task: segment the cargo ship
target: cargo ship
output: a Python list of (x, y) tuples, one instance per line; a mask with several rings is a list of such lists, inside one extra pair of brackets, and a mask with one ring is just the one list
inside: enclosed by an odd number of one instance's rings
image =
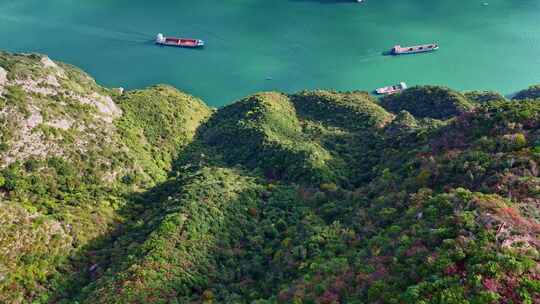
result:
[(204, 47), (205, 43), (203, 40), (197, 39), (184, 38), (166, 37), (163, 34), (159, 33), (156, 37), (155, 43), (159, 45), (170, 46), (180, 47), (193, 48), (199, 48)]
[(427, 52), (431, 52), (439, 49), (439, 47), (437, 44), (433, 43), (433, 44), (418, 45), (416, 46), (402, 47), (399, 45), (397, 45), (392, 48), (391, 53), (395, 55), (410, 54), (422, 53)]
[(397, 93), (407, 89), (407, 86), (405, 82), (400, 82), (399, 84), (391, 86), (388, 86), (376, 89), (376, 93), (382, 95), (388, 95)]

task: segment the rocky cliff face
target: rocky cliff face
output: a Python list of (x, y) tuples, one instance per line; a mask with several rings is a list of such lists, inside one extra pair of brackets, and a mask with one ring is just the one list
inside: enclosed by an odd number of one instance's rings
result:
[(443, 87), (416, 87), (380, 101), (363, 92), (312, 91), (286, 95), (278, 92), (257, 93), (218, 110), (210, 110), (202, 101), (164, 85), (129, 92), (104, 88), (79, 69), (40, 55), (0, 54), (0, 303), (540, 303), (540, 170), (540, 102), (529, 87), (513, 102), (494, 92), (459, 93)]
[[(31, 157), (60, 156), (70, 157), (70, 153), (85, 153), (92, 149), (99, 149), (103, 140), (109, 140), (114, 132), (113, 119), (120, 117), (123, 112), (112, 100), (108, 91), (99, 87), (90, 77), (74, 68), (66, 65), (58, 65), (48, 58), (35, 55), (14, 55), (0, 54), (0, 62), (3, 66), (0, 72), (0, 88), (3, 97), (0, 118), (2, 122), (2, 137), (1, 165), (6, 166), (16, 161), (23, 161)], [(63, 143), (69, 140), (74, 140), (68, 144)]]

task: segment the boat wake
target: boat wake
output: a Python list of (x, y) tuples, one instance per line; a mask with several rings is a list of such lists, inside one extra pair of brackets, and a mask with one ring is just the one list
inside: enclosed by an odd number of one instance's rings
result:
[(380, 52), (376, 51), (370, 51), (369, 53), (363, 54), (357, 58), (357, 60), (362, 61), (366, 61), (377, 58), (380, 58), (381, 54)]
[(145, 42), (149, 41), (149, 37), (153, 37), (154, 33), (145, 33), (128, 29), (116, 28), (108, 28), (85, 24), (76, 24), (51, 20), (46, 20), (22, 16), (1, 14), (0, 17), (0, 22), (18, 23), (22, 26), (28, 26), (46, 28), (51, 29), (52, 31), (56, 30), (64, 32), (65, 31), (71, 32), (72, 35), (84, 35), (97, 37), (108, 40), (137, 43)]

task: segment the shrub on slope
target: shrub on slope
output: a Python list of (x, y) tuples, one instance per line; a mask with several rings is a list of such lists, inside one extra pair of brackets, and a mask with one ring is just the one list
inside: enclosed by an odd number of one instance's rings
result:
[[(504, 299), (518, 303), (524, 299), (538, 299), (540, 290), (537, 282), (538, 274), (534, 269), (538, 253), (528, 246), (511, 249), (506, 245), (521, 239), (528, 239), (528, 231), (520, 228), (519, 220), (509, 220), (515, 212), (503, 199), (459, 189), (446, 194), (433, 195), (424, 190), (405, 198), (390, 194), (382, 194), (370, 202), (340, 202), (352, 208), (348, 219), (346, 208), (341, 209), (335, 205), (321, 205), (319, 215), (329, 214), (333, 207), (332, 225), (324, 226), (312, 221), (310, 228), (318, 224), (320, 233), (303, 235), (308, 229), (287, 230), (293, 238), (282, 242), (288, 246), (280, 247), (281, 254), (272, 260), (272, 269), (286, 269), (299, 277), (294, 284), (284, 284), (276, 299), (281, 303), (299, 302), (332, 303), (490, 303)], [(507, 226), (504, 235), (499, 228), (504, 222)]]
[(241, 164), (251, 168), (259, 168), (267, 177), (287, 180), (308, 181), (316, 181), (332, 178), (326, 163), (331, 156), (319, 145), (310, 141), (302, 132), (302, 128), (298, 119), (294, 108), (286, 96), (278, 93), (261, 93), (249, 97), (219, 110), (208, 122), (201, 131), (201, 144), (212, 148), (211, 153), (220, 154), (228, 164)]
[(51, 265), (55, 265), (65, 260), (65, 252), (71, 250), (73, 240), (66, 226), (62, 222), (38, 213), (32, 213), (15, 203), (4, 201), (0, 203), (0, 281), (0, 303), (26, 303), (29, 298), (38, 299), (45, 299), (42, 287), (51, 275)]
[(533, 85), (526, 89), (518, 92), (512, 99), (517, 100), (531, 99), (535, 99), (540, 98), (540, 85)]
[(307, 91), (291, 95), (291, 101), (294, 105), (298, 114), (303, 118), (322, 122), (328, 125), (351, 130), (363, 130), (373, 128), (381, 127), (391, 120), (391, 115), (378, 105), (373, 98), (364, 92), (342, 93), (323, 91)]
[[(316, 213), (328, 223), (341, 224), (319, 244), (325, 244), (324, 250), (312, 250), (311, 238), (287, 230), (287, 235), (295, 235), (298, 239), (283, 241), (289, 246), (274, 250), (290, 252), (286, 259), (270, 269), (287, 269), (299, 277), (297, 284), (283, 284), (277, 299), (284, 303), (297, 301), (328, 303), (336, 302), (353, 303), (453, 303), (533, 303), (540, 299), (539, 271), (535, 268), (538, 263), (540, 220), (538, 216), (538, 172), (535, 168), (538, 160), (535, 150), (538, 126), (539, 106), (534, 102), (525, 102), (519, 105), (509, 102), (484, 106), (457, 119), (451, 124), (434, 126), (428, 131), (404, 111), (387, 127), (390, 137), (378, 146), (380, 155), (379, 162), (373, 169), (380, 175), (353, 192), (333, 189), (324, 196), (310, 195), (309, 191), (303, 190), (300, 195), (312, 200)], [(464, 187), (497, 195), (487, 195), (454, 188)], [(404, 128), (396, 133), (399, 124)], [(421, 189), (427, 186), (433, 189)]]
[(171, 164), (185, 146), (193, 139), (196, 130), (205, 119), (210, 116), (211, 111), (202, 101), (168, 86), (156, 86), (150, 88), (128, 92), (118, 97), (117, 102), (125, 114), (116, 121), (122, 140), (132, 151), (136, 151), (135, 155), (145, 171), (150, 173), (154, 179), (159, 180), (171, 169)]
[(67, 256), (96, 238), (107, 233), (120, 218), (114, 211), (124, 201), (120, 194), (126, 186), (118, 182), (122, 176), (135, 169), (130, 155), (118, 138), (112, 121), (123, 114), (112, 100), (110, 91), (99, 86), (88, 75), (74, 67), (51, 61), (48, 57), (40, 55), (19, 55), (0, 52), (0, 200), (5, 202), (2, 208), (10, 216), (9, 220), (0, 222), (0, 230), (7, 232), (12, 245), (3, 242), (2, 246), (18, 248), (20, 254), (14, 260), (12, 254), (0, 255), (0, 270), (6, 274), (0, 282), (0, 293), (6, 296), (0, 302), (31, 302), (40, 299), (44, 301), (58, 275), (59, 266), (67, 262)]
[(497, 92), (487, 91), (468, 91), (470, 92), (465, 92), (463, 95), (473, 103), (480, 104), (486, 103), (489, 102), (503, 102), (507, 100), (504, 96)]
[(342, 93), (317, 90), (297, 93), (290, 96), (291, 101), (295, 108), (304, 132), (310, 140), (320, 145), (331, 154), (331, 158), (327, 163), (336, 178), (334, 182), (344, 186), (349, 187), (369, 178), (372, 160), (378, 157), (372, 147), (377, 145), (379, 131), (392, 119), (392, 115), (377, 104), (374, 99), (364, 92), (352, 92)]
[(384, 97), (381, 101), (381, 105), (390, 111), (396, 113), (402, 110), (406, 110), (416, 117), (422, 118), (447, 119), (456, 116), (472, 109), (473, 105), (468, 101), (466, 97), (459, 93), (443, 87), (433, 86), (427, 86), (421, 87), (417, 86), (408, 89), (400, 93)]
[[(0, 196), (10, 217), (9, 221), (0, 221), (0, 230), (9, 232), (8, 243), (19, 249), (21, 256), (0, 255), (0, 271), (7, 274), (0, 281), (0, 291), (10, 297), (0, 299), (0, 302), (44, 302), (60, 280), (78, 270), (70, 269), (68, 257), (78, 256), (81, 249), (101, 242), (128, 217), (137, 215), (126, 211), (131, 203), (127, 194), (163, 178), (171, 160), (179, 150), (189, 142), (199, 124), (211, 112), (200, 101), (166, 87), (159, 87), (118, 96), (116, 91), (101, 87), (87, 74), (72, 66), (56, 62), (43, 55), (19, 55), (0, 52)], [(117, 97), (123, 103), (120, 108), (114, 101)]]
[(84, 290), (82, 303), (187, 303), (199, 298), (200, 294), (192, 291), (197, 290), (202, 292), (214, 277), (219, 276), (214, 270), (218, 267), (215, 252), (221, 245), (231, 249), (240, 245), (247, 232), (246, 225), (253, 216), (249, 214), (250, 209), (258, 208), (260, 200), (260, 188), (252, 178), (243, 176), (241, 172), (224, 168), (209, 167), (200, 170), (181, 181), (177, 193), (166, 201), (163, 220), (140, 247), (124, 262), (114, 266), (111, 270)]
[[(337, 226), (317, 238), (319, 251), (310, 241), (314, 236), (301, 236), (298, 230), (305, 232), (306, 220), (294, 233), (292, 226), (282, 235), (285, 248), (276, 249), (284, 259), (269, 269), (285, 269), (299, 277), (296, 284), (284, 283), (276, 299), (284, 303), (294, 302), (395, 303), (533, 303), (540, 300), (539, 271), (535, 268), (538, 263), (540, 220), (538, 216), (538, 172), (535, 168), (538, 160), (535, 150), (537, 137), (539, 108), (536, 102), (508, 103), (487, 105), (460, 117), (450, 124), (436, 126), (428, 132), (404, 111), (388, 126), (389, 138), (378, 146), (380, 155), (379, 162), (374, 168), (380, 175), (353, 192), (337, 189), (327, 190), (326, 196), (314, 195), (304, 189), (300, 196), (313, 200), (313, 207), (324, 220)], [(393, 136), (398, 125), (403, 126), (402, 137)], [(460, 187), (498, 194), (492, 195), (471, 192)], [(311, 221), (310, 228), (319, 224)], [(299, 237), (285, 240), (290, 235)], [(390, 157), (397, 153), (400, 157)]]

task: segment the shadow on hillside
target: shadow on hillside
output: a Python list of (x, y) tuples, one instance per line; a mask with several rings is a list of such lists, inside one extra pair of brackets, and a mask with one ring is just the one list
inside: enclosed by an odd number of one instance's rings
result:
[[(119, 216), (126, 219), (124, 223), (119, 224), (107, 234), (94, 239), (69, 257), (67, 263), (62, 266), (62, 277), (56, 288), (50, 294), (50, 303), (72, 303), (76, 300), (86, 303), (90, 292), (94, 291), (101, 279), (110, 279), (123, 272), (142, 259), (147, 253), (142, 248), (149, 235), (157, 229), (168, 215), (177, 212), (184, 203), (181, 199), (178, 203), (170, 201), (170, 197), (180, 197), (185, 177), (204, 167), (221, 167), (243, 172), (243, 164), (238, 163), (228, 164), (222, 160), (219, 152), (212, 153), (204, 139), (204, 131), (209, 127), (206, 121), (197, 130), (193, 141), (184, 148), (173, 162), (173, 168), (169, 174), (168, 180), (140, 193), (133, 192), (125, 195), (126, 205), (116, 211)], [(238, 212), (230, 212), (224, 221), (232, 224)], [(227, 231), (227, 226), (220, 226), (220, 230)], [(213, 253), (209, 251), (205, 254), (211, 257)], [(233, 206), (239, 202), (230, 202)], [(234, 223), (235, 228), (238, 223)]]
[[(318, 167), (313, 158), (318, 156), (315, 145), (296, 130), (294, 123), (272, 130), (281, 121), (273, 119), (283, 113), (267, 109), (259, 110), (262, 117), (258, 127), (246, 126), (245, 121), (259, 105), (237, 103), (224, 108), (214, 115), (198, 129), (193, 142), (177, 160), (174, 165), (175, 170), (181, 171), (191, 167), (191, 169), (209, 165), (236, 168), (254, 172), (270, 181), (280, 180), (280, 181), (304, 183), (309, 182), (319, 182), (329, 175), (326, 168)], [(282, 138), (294, 139), (294, 143), (284, 140)]]
[[(294, 94), (289, 96), (299, 118), (304, 121), (310, 121), (318, 125), (322, 125), (327, 131), (312, 135), (312, 139), (332, 154), (334, 162), (330, 165), (340, 178), (340, 186), (346, 189), (353, 189), (373, 178), (372, 167), (373, 161), (379, 157), (373, 152), (382, 142), (381, 132), (377, 123), (368, 121), (384, 112), (383, 108), (379, 109), (375, 102), (363, 92), (351, 93), (342, 93), (341, 100), (350, 100), (346, 103), (340, 103), (327, 99), (319, 99), (314, 96), (304, 96), (300, 94)], [(360, 108), (354, 108), (356, 103), (372, 103), (376, 107)], [(353, 94), (359, 94), (356, 98)], [(347, 98), (346, 94), (350, 94)]]
[[(182, 303), (182, 298), (191, 295), (196, 295), (203, 292), (197, 282), (215, 279), (213, 274), (207, 271), (222, 252), (230, 252), (238, 248), (256, 225), (257, 218), (246, 212), (248, 208), (259, 208), (265, 199), (247, 183), (243, 184), (245, 174), (237, 175), (238, 171), (233, 169), (231, 175), (210, 175), (208, 179), (198, 177), (185, 180), (173, 180), (159, 185), (142, 194), (132, 194), (132, 203), (118, 213), (128, 213), (131, 219), (112, 234), (95, 240), (71, 258), (80, 263), (71, 265), (81, 267), (81, 271), (72, 274), (57, 291), (53, 303), (71, 303), (75, 300), (79, 300), (83, 303), (98, 302), (90, 298), (101, 296), (109, 300), (126, 295), (126, 300), (135, 293), (143, 302), (146, 290), (117, 289), (120, 276), (122, 285), (127, 287), (131, 283), (142, 284), (146, 286), (157, 283), (164, 288), (163, 299), (177, 298)], [(174, 276), (145, 277), (144, 272), (140, 273), (132, 268), (133, 264), (157, 273), (172, 272)], [(189, 215), (185, 221), (172, 227), (169, 216), (177, 217), (183, 214)], [(145, 243), (152, 232), (160, 232), (157, 236), (153, 234), (151, 243)], [(143, 203), (148, 204), (149, 199), (154, 206), (136, 206)], [(196, 196), (197, 193), (210, 195), (207, 198)], [(160, 267), (160, 263), (166, 263), (167, 271)], [(98, 260), (100, 264), (93, 269), (92, 264)], [(176, 204), (170, 197), (181, 198)], [(236, 283), (237, 277), (228, 278)], [(145, 212), (144, 207), (151, 209)], [(144, 224), (136, 224), (142, 220)], [(180, 273), (173, 270), (181, 269)], [(152, 261), (148, 264), (146, 258)]]
[(320, 97), (315, 94), (306, 95), (298, 94), (289, 95), (290, 101), (294, 107), (299, 118), (304, 119), (321, 122), (327, 126), (342, 129), (351, 132), (367, 131), (371, 132), (377, 128), (378, 120), (383, 121), (388, 114), (375, 100), (375, 99), (366, 92), (352, 92), (350, 93), (338, 93), (334, 96), (326, 97), (328, 96)]
[[(180, 197), (185, 182), (184, 177), (206, 167), (216, 168), (220, 167), (242, 172), (241, 176), (248, 176), (247, 172), (272, 180), (287, 181), (284, 177), (264, 170), (248, 161), (254, 158), (260, 159), (264, 154), (254, 144), (242, 150), (248, 155), (238, 155), (239, 150), (226, 149), (210, 140), (207, 135), (220, 124), (216, 121), (221, 118), (216, 114), (197, 128), (194, 138), (178, 155), (174, 161), (169, 180), (141, 193), (131, 193), (125, 196), (127, 204), (116, 212), (127, 221), (117, 226), (108, 234), (95, 239), (70, 257), (69, 262), (64, 269), (65, 278), (54, 292), (51, 302), (69, 303), (81, 296), (86, 296), (105, 280), (114, 278), (118, 274), (123, 273), (134, 264), (140, 261), (148, 253), (143, 250), (143, 245), (151, 233), (159, 227), (167, 215), (175, 213), (187, 203), (184, 199), (177, 202), (169, 200), (169, 197)], [(310, 138), (306, 140), (319, 143), (334, 156), (339, 156), (339, 161), (332, 165), (332, 170), (348, 172), (342, 176), (346, 177), (354, 173), (362, 177), (362, 171), (370, 172), (363, 147), (369, 146), (365, 135), (357, 135), (358, 129), (350, 126), (350, 122), (358, 119), (355, 114), (347, 120), (332, 120), (329, 115), (312, 113), (299, 107), (296, 103), (291, 101), (301, 119), (310, 119), (348, 130), (343, 134), (333, 134), (324, 138)], [(235, 221), (238, 213), (233, 212), (226, 214), (224, 221), (233, 226), (239, 226)], [(284, 151), (283, 156), (288, 157), (298, 152)], [(209, 249), (203, 256), (212, 256), (213, 252)], [(286, 173), (290, 168), (286, 167), (279, 169)], [(219, 228), (224, 232), (228, 229), (226, 225)], [(357, 151), (351, 151), (351, 147), (358, 147)], [(214, 187), (210, 184), (201, 187)], [(232, 205), (242, 203), (234, 201)], [(310, 155), (300, 155), (305, 158)], [(345, 163), (340, 163), (342, 158)], [(222, 115), (228, 114), (222, 111)]]
[[(53, 293), (51, 303), (72, 303), (72, 300), (78, 296), (84, 287), (103, 276), (106, 272), (110, 273), (111, 269), (125, 264), (124, 260), (128, 253), (134, 251), (134, 247), (139, 247), (164, 217), (162, 202), (177, 189), (175, 181), (169, 180), (141, 193), (131, 193), (124, 196), (127, 202), (125, 206), (117, 210), (118, 215), (127, 220), (123, 223), (117, 225), (107, 234), (94, 239), (70, 256), (68, 264), (63, 267), (64, 272), (62, 280), (59, 285)], [(122, 255), (124, 258), (118, 259)]]
[(520, 92), (522, 91), (520, 90), (516, 91), (515, 91), (504, 95), (504, 97), (510, 100), (511, 100)]

